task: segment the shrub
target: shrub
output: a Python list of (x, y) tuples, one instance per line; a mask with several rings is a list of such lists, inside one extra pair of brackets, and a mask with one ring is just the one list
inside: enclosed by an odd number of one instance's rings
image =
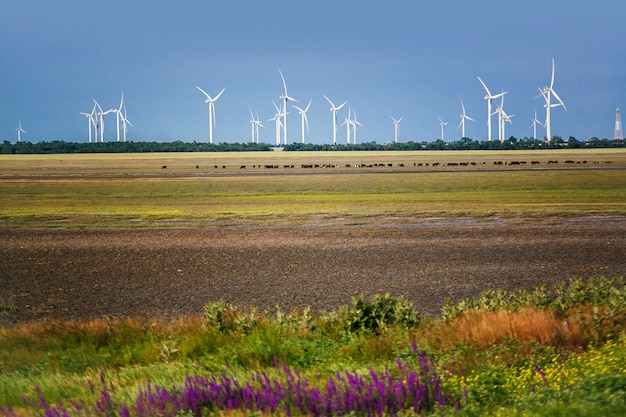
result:
[(419, 325), (421, 318), (419, 313), (413, 307), (413, 303), (401, 297), (393, 297), (389, 294), (381, 295), (376, 295), (367, 301), (362, 294), (358, 293), (352, 297), (352, 304), (343, 310), (345, 328), (351, 333), (374, 333), (379, 334), (385, 332), (390, 326), (399, 325), (407, 329), (415, 327)]

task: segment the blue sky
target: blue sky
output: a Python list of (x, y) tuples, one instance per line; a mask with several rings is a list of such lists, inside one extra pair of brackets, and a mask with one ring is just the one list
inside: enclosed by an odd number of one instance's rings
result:
[[(27, 132), (21, 140), (87, 141), (87, 120), (78, 113), (91, 111), (93, 98), (106, 109), (118, 106), (122, 91), (131, 123), (127, 139), (137, 141), (208, 141), (208, 114), (203, 95), (194, 87), (198, 85), (214, 96), (225, 86), (226, 90), (216, 103), (214, 142), (250, 142), (250, 109), (258, 113), (265, 127), (260, 133), (261, 142), (275, 142), (273, 99), (277, 102), (283, 88), (278, 69), (285, 75), (289, 93), (304, 106), (313, 99), (308, 115), (310, 127), (307, 143), (332, 143), (332, 116), (323, 94), (338, 104), (347, 100), (362, 125), (357, 131), (357, 141), (392, 142), (394, 126), (390, 117), (402, 117), (399, 141), (430, 141), (442, 137), (438, 117), (450, 122), (445, 128), (445, 141), (460, 139), (461, 99), (474, 122), (466, 123), (466, 135), (477, 140), (487, 139), (487, 107), (479, 75), (494, 94), (506, 90), (505, 111), (514, 115), (505, 136), (532, 137), (533, 110), (542, 121), (546, 113), (537, 88), (550, 84), (551, 58), (557, 63), (554, 87), (568, 108), (552, 110), (552, 134), (566, 138), (613, 137), (616, 107), (626, 107), (626, 52), (624, 48), (626, 3), (617, 0), (578, 2), (545, 0), (511, 1), (398, 1), (375, 2), (347, 1), (193, 1), (165, 2), (133, 1), (22, 0), (4, 2), (0, 19), (0, 139), (15, 142), (18, 120)], [(300, 115), (291, 107), (288, 120), (288, 142), (300, 142)], [(115, 116), (110, 114), (106, 120), (105, 141), (115, 141)], [(345, 143), (345, 127), (338, 127), (337, 143)], [(339, 112), (340, 123), (346, 116), (347, 106)], [(497, 137), (495, 116), (492, 136)], [(540, 127), (538, 137), (546, 134)]]

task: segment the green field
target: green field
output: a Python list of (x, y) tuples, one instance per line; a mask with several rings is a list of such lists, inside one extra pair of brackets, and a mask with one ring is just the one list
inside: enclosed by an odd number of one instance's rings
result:
[[(70, 227), (194, 225), (205, 225), (217, 221), (281, 221), (302, 222), (314, 218), (382, 218), (469, 216), (477, 217), (496, 216), (539, 217), (601, 215), (624, 215), (626, 211), (626, 150), (601, 150), (578, 152), (569, 150), (533, 152), (507, 151), (487, 152), (277, 152), (200, 154), (42, 155), (0, 155), (0, 224), (6, 227)], [(303, 164), (319, 165), (319, 168), (301, 168)], [(513, 161), (523, 161), (527, 164), (509, 165)], [(476, 165), (455, 165), (462, 162)], [(558, 159), (558, 164), (547, 163)], [(500, 160), (504, 165), (493, 165)]]

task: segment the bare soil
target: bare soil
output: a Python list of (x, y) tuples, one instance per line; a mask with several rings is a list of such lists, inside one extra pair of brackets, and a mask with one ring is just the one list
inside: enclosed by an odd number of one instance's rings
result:
[(201, 228), (99, 229), (0, 229), (0, 325), (46, 320), (133, 316), (145, 314), (168, 318), (202, 313), (206, 302), (220, 300), (243, 306), (253, 306), (273, 311), (278, 304), (287, 312), (295, 307), (309, 306), (314, 310), (331, 310), (348, 302), (354, 293), (402, 295), (413, 302), (422, 314), (438, 315), (445, 299), (457, 300), (477, 295), (486, 288), (529, 289), (575, 277), (626, 275), (626, 217), (586, 217), (555, 219), (350, 219), (319, 219), (297, 226), (266, 226), (226, 225)]

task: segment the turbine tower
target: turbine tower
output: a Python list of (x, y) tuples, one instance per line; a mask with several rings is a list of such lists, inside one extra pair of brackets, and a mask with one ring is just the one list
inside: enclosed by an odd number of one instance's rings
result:
[(213, 128), (215, 123), (214, 118), (215, 120), (215, 108), (214, 104), (219, 98), (225, 90), (224, 87), (213, 99), (202, 89), (198, 86), (195, 87), (206, 96), (205, 104), (206, 103), (208, 104), (209, 120), (209, 141), (212, 145), (213, 141)]
[(392, 119), (394, 126), (394, 142), (396, 143), (398, 142), (399, 130), (399, 125), (403, 118), (403, 116), (396, 120), (394, 117), (390, 116), (391, 120)]
[(496, 99), (506, 94), (508, 92), (503, 92), (496, 95), (492, 95), (486, 85), (480, 77), (477, 77), (483, 86), (486, 91), (485, 100), (487, 100), (488, 118), (488, 140), (490, 141), (492, 140), (492, 136), (491, 119), (493, 114), (492, 111), (492, 103), (493, 99)]
[(301, 116), (302, 142), (304, 145), (305, 141), (305, 126), (306, 124), (307, 133), (309, 132), (309, 128), (307, 115), (306, 114), (312, 102), (312, 100), (311, 99), (305, 109), (303, 109), (297, 106), (293, 105), (294, 108), (298, 110)]
[(461, 127), (462, 129), (462, 138), (465, 138), (465, 120), (469, 120), (473, 122), (475, 121), (475, 120), (468, 116), (466, 114), (463, 101), (461, 100), (462, 109), (462, 113), (460, 116), (461, 120), (459, 126), (456, 128)]
[(623, 136), (622, 129), (620, 111), (619, 106), (616, 110), (616, 118), (615, 125), (614, 140), (623, 140)]
[[(543, 97), (545, 101), (544, 107), (546, 108), (546, 118), (545, 122), (546, 132), (546, 138), (549, 142), (552, 138), (551, 127), (551, 108), (561, 106), (567, 111), (566, 106), (553, 88), (555, 73), (555, 67), (554, 58), (552, 58), (552, 72), (550, 86), (544, 86), (544, 88), (540, 90), (540, 96), (544, 96)], [(551, 99), (552, 95), (557, 99), (558, 103), (551, 104)]]
[(338, 106), (335, 106), (333, 103), (327, 96), (323, 95), (324, 98), (329, 102), (331, 106), (330, 110), (333, 114), (333, 145), (336, 145), (337, 117), (337, 111), (341, 109), (347, 102), (347, 101)]
[(21, 123), (21, 121), (18, 121), (18, 127), (16, 128), (17, 136), (17, 142), (21, 142), (21, 133), (28, 133), (22, 128)]
[(279, 98), (284, 101), (283, 110), (284, 110), (283, 119), (284, 144), (286, 146), (288, 142), (287, 131), (287, 114), (286, 110), (287, 106), (287, 102), (291, 100), (292, 101), (297, 102), (299, 101), (289, 96), (287, 92), (287, 88), (285, 80), (281, 70), (279, 68), (279, 71), (282, 81), (284, 89), (284, 92)]

